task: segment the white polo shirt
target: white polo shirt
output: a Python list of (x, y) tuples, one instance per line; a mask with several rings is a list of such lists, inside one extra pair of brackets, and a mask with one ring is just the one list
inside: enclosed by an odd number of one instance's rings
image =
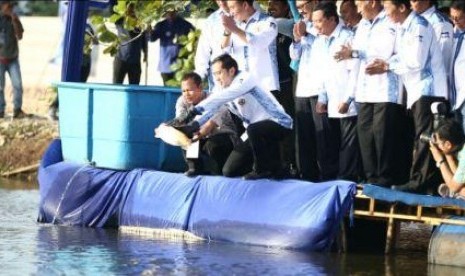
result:
[(360, 58), (354, 59), (358, 73), (351, 76), (349, 88), (353, 89), (356, 102), (365, 103), (401, 103), (401, 97), (402, 85), (399, 77), (391, 71), (382, 74), (370, 75), (365, 73), (366, 67), (376, 58), (387, 60), (394, 54), (396, 39), (396, 25), (389, 20), (384, 11), (382, 11), (376, 16), (372, 22), (362, 18), (359, 24), (353, 40), (352, 49), (358, 51)]
[[(319, 62), (320, 68), (316, 73), (317, 77), (322, 79), (324, 92), (319, 95), (319, 102), (327, 103), (328, 116), (332, 118), (339, 118), (356, 116), (357, 112), (351, 91), (348, 85), (350, 74), (353, 73), (354, 62), (350, 60), (346, 60), (339, 62), (333, 56), (340, 50), (343, 45), (347, 45), (351, 43), (353, 38), (353, 32), (341, 23), (340, 22), (330, 36), (318, 35), (312, 47), (324, 49), (326, 50), (319, 53), (318, 61), (321, 57), (321, 62)], [(349, 111), (345, 114), (338, 113), (338, 105), (343, 102), (349, 103)]]
[(422, 96), (432, 96), (448, 98), (448, 93), (447, 78), (441, 51), (439, 44), (435, 38), (434, 30), (425, 18), (412, 11), (407, 18), (402, 24), (398, 24), (398, 39), (396, 45), (396, 54), (389, 59), (389, 69), (400, 76), (407, 90), (407, 108), (409, 108)]
[(318, 60), (319, 56), (317, 51), (313, 51), (313, 45), (316, 38), (317, 32), (313, 27), (312, 22), (306, 22), (307, 28), (307, 35), (301, 39), (298, 43), (293, 42), (290, 47), (290, 56), (292, 60), (299, 60), (298, 80), (295, 93), (296, 97), (303, 98), (317, 96), (323, 92), (323, 85), (322, 80), (316, 77), (315, 72), (319, 70)]
[(195, 72), (203, 78), (207, 77), (207, 75), (211, 66), (211, 61), (222, 54), (226, 52), (221, 46), (224, 36), (223, 37), (224, 29), (222, 23), (222, 15), (227, 13), (221, 9), (218, 9), (207, 18), (203, 25), (201, 29), (201, 34), (199, 39), (196, 53), (194, 62), (195, 64)]
[(194, 119), (201, 125), (207, 122), (223, 104), (227, 104), (231, 112), (238, 116), (243, 122), (245, 127), (251, 124), (266, 120), (271, 120), (288, 129), (292, 129), (292, 119), (284, 110), (284, 109), (270, 92), (259, 87), (253, 75), (246, 72), (240, 72), (228, 87), (223, 89), (218, 86), (214, 88), (215, 91), (207, 98), (196, 105), (195, 109), (203, 114), (198, 116)]
[(275, 19), (258, 11), (257, 11), (245, 22), (237, 22), (238, 27), (246, 33), (246, 43), (235, 34), (231, 35), (230, 43), (227, 48), (231, 56), (236, 60), (241, 71), (250, 72), (259, 82), (261, 88), (268, 91), (280, 90), (278, 71), (277, 51), (276, 38), (278, 33), (277, 26)]
[(443, 58), (445, 69), (450, 68), (450, 63), (452, 58), (453, 36), (454, 33), (453, 26), (449, 19), (436, 9), (434, 5), (421, 14), (432, 26), (434, 30), (436, 38), (439, 44)]

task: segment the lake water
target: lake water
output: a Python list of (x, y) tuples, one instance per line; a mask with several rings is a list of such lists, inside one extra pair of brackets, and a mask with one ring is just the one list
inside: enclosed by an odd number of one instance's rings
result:
[(452, 267), (428, 265), (426, 250), (406, 249), (395, 255), (386, 257), (382, 254), (356, 253), (343, 254), (331, 253), (315, 253), (215, 242), (188, 243), (181, 241), (168, 241), (121, 233), (115, 229), (94, 229), (41, 224), (36, 222), (39, 199), (37, 184), (0, 180), (0, 267), (2, 275), (329, 275), (465, 275), (465, 269)]

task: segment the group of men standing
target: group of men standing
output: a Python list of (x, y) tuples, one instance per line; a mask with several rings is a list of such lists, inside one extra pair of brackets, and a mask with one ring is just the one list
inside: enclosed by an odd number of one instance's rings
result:
[[(405, 191), (424, 192), (438, 185), (441, 179), (428, 150), (429, 144), (420, 142), (420, 134), (433, 132), (433, 115), (430, 105), (435, 102), (449, 103), (461, 120), (464, 108), (465, 92), (457, 76), (463, 71), (462, 43), (465, 24), (465, 3), (456, 0), (451, 7), (451, 20), (436, 9), (434, 1), (392, 0), (342, 1), (340, 18), (335, 1), (296, 1), (296, 7), (302, 18), (293, 25), (292, 32), (283, 31), (284, 21), (269, 16), (256, 9), (252, 0), (228, 1), (216, 1), (220, 8), (208, 18), (200, 39), (196, 60), (196, 70), (202, 78), (210, 78), (210, 82), (215, 88), (207, 98), (191, 108), (189, 120), (195, 115), (200, 115), (186, 128), (181, 125), (180, 130), (193, 134), (210, 118), (206, 115), (225, 103), (233, 114), (244, 122), (253, 157), (252, 179), (279, 175), (277, 167), (263, 166), (265, 162), (273, 163), (270, 158), (279, 158), (282, 168), (295, 163), (301, 179), (316, 181), (342, 179), (372, 183)], [(227, 70), (235, 66), (225, 65), (225, 55), (238, 62), (232, 83), (223, 83), (212, 68), (219, 64), (218, 69)], [(269, 0), (270, 14), (275, 17), (286, 17), (289, 13), (288, 1)], [(248, 129), (264, 121), (270, 121), (290, 131), (277, 131), (273, 128), (261, 126), (260, 135), (251, 138)], [(299, 63), (295, 92), (292, 83), (292, 71), (289, 66), (290, 58)], [(285, 145), (286, 138), (292, 137), (295, 130), (295, 149)], [(269, 151), (279, 151), (273, 154), (263, 154), (263, 144), (270, 145)], [(255, 104), (254, 108), (248, 108), (249, 103)], [(276, 150), (278, 143), (282, 150)]]

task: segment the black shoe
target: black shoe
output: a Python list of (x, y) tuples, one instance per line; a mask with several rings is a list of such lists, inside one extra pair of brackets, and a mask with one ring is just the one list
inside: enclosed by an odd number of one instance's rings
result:
[(391, 188), (393, 190), (404, 192), (422, 194), (420, 193), (424, 193), (423, 189), (422, 189), (416, 185), (413, 184), (408, 182), (408, 183), (400, 185), (392, 185)]
[(31, 117), (31, 115), (26, 113), (23, 110), (19, 109), (18, 109), (13, 111), (13, 116), (11, 116), (15, 119), (20, 119), (24, 118)]
[(194, 169), (188, 169), (185, 173), (184, 171), (184, 175), (188, 176), (189, 177), (193, 177), (201, 174), (200, 172)]
[(2, 112), (1, 110), (0, 114), (0, 118), (4, 118), (5, 115), (3, 110)]
[(266, 178), (270, 178), (274, 177), (274, 174), (270, 171), (266, 171), (259, 173), (254, 170), (243, 176), (244, 181), (245, 180), (253, 180)]

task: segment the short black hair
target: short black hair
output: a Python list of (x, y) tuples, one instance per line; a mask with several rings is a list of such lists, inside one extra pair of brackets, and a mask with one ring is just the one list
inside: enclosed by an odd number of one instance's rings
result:
[(411, 5), (410, 0), (388, 0), (390, 1), (398, 8), (402, 5), (406, 5), (404, 6), (408, 9), (411, 9)]
[(336, 24), (337, 23), (339, 23), (339, 17), (336, 4), (332, 1), (323, 1), (317, 3), (314, 8), (313, 11), (314, 12), (321, 10), (323, 12), (323, 16), (328, 19), (334, 16)]
[(439, 125), (435, 131), (439, 137), (440, 138), (444, 140), (449, 141), (455, 147), (457, 147), (462, 148), (464, 143), (465, 143), (465, 134), (463, 128), (463, 126), (455, 120), (453, 119), (444, 119)]
[(455, 10), (459, 10), (460, 11), (465, 12), (465, 1), (461, 0), (456, 0), (451, 4), (450, 8)]
[(238, 73), (238, 65), (235, 59), (233, 58), (228, 54), (222, 54), (214, 59), (212, 62), (212, 64), (214, 64), (218, 62), (221, 62), (222, 66), (223, 69), (227, 69), (228, 70), (232, 68), (235, 68), (236, 74)]
[(197, 73), (193, 72), (189, 72), (189, 73), (184, 74), (181, 80), (182, 81), (186, 81), (190, 79), (191, 80), (199, 87), (200, 87), (202, 83), (202, 79), (201, 78)]

